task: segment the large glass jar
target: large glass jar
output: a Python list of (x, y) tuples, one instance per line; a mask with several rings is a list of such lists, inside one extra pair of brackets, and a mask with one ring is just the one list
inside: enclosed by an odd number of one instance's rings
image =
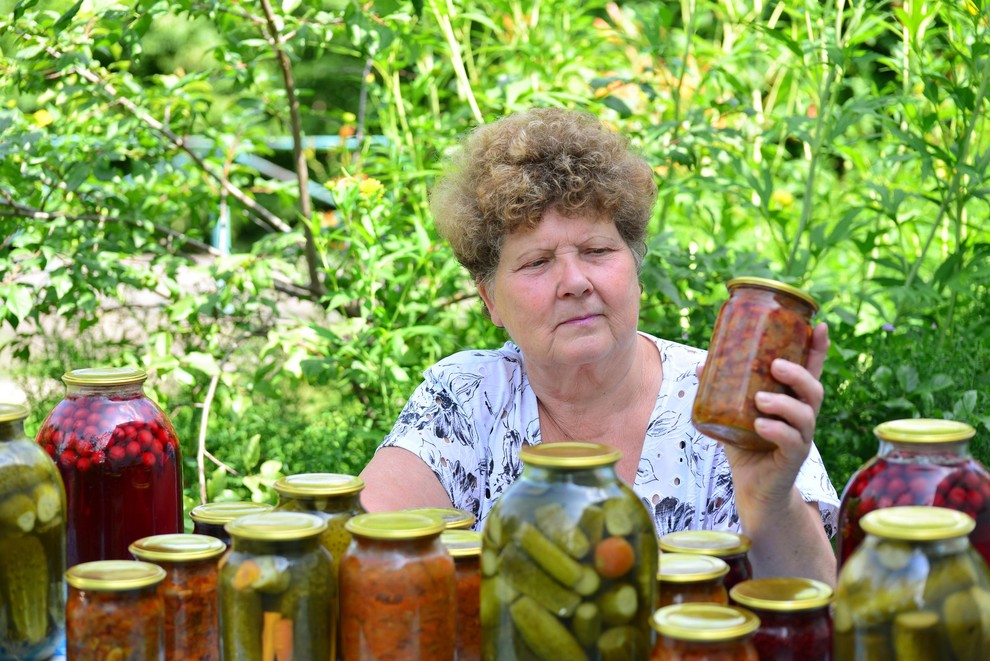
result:
[(440, 540), (444, 522), (436, 517), (399, 511), (362, 514), (352, 518), (345, 524), (352, 535), (352, 541), (340, 563), (342, 661), (373, 661), (386, 658), (392, 661), (417, 661), (421, 659), (448, 661), (454, 658), (456, 631), (456, 581), (454, 560)]
[(698, 603), (687, 603), (667, 606), (657, 610), (652, 619), (652, 625), (658, 634), (650, 659), (654, 661), (756, 661), (760, 659), (753, 643), (752, 636), (759, 626), (759, 618), (748, 610), (732, 606)]
[(337, 601), (330, 557), (319, 541), (327, 525), (321, 518), (308, 513), (271, 512), (240, 517), (225, 526), (232, 539), (231, 549), (220, 560), (220, 621), (222, 658), (226, 661), (277, 659), (303, 659), (326, 660), (335, 658)]
[(756, 417), (766, 417), (757, 410), (754, 398), (757, 391), (792, 394), (791, 389), (771, 377), (770, 368), (773, 359), (781, 358), (803, 365), (810, 349), (812, 336), (811, 318), (817, 311), (818, 305), (811, 297), (790, 285), (762, 278), (744, 277), (728, 281), (729, 298), (723, 305), (716, 320), (705, 367), (700, 380), (692, 412), (692, 420), (696, 428), (707, 436), (747, 449), (769, 451), (777, 446), (761, 438), (753, 428)]
[(481, 532), (455, 529), (446, 531), (441, 534), (441, 541), (455, 561), (456, 591), (456, 639), (455, 660), (460, 661), (481, 661), (480, 596), (480, 570)]
[(752, 567), (748, 557), (748, 552), (751, 547), (751, 540), (743, 534), (727, 531), (697, 530), (688, 530), (669, 533), (659, 538), (658, 543), (661, 552), (685, 553), (706, 555), (720, 558), (729, 565), (729, 572), (725, 578), (725, 587), (729, 590), (739, 582), (753, 578)]
[(969, 537), (973, 545), (990, 564), (990, 472), (970, 455), (969, 444), (976, 431), (973, 427), (958, 421), (935, 419), (904, 419), (882, 423), (873, 430), (879, 441), (878, 454), (861, 467), (850, 479), (842, 495), (837, 534), (837, 552), (839, 567), (843, 565), (862, 541), (864, 534), (859, 525), (861, 518), (870, 511), (897, 505), (931, 505), (963, 511), (975, 519), (977, 525)]
[(227, 548), (221, 540), (208, 536), (193, 534), (167, 534), (141, 538), (130, 545), (130, 550), (135, 559), (155, 564), (166, 570), (166, 576), (161, 587), (167, 616), (165, 620), (164, 641), (166, 660), (189, 659), (199, 661), (216, 661), (220, 658), (218, 604), (217, 598), (219, 557)]
[(224, 526), (238, 518), (251, 514), (258, 514), (272, 511), (274, 506), (270, 504), (238, 501), (219, 502), (205, 503), (194, 507), (190, 512), (190, 517), (193, 521), (195, 534), (207, 535), (223, 541), (229, 548), (230, 538)]
[(974, 520), (964, 513), (944, 508), (916, 506), (897, 506), (867, 513), (859, 522), (867, 536), (841, 570), (833, 603), (834, 659), (854, 661), (885, 661), (889, 659), (952, 659), (970, 661), (985, 659), (990, 646), (990, 570), (966, 537), (974, 527)]
[(0, 403), (0, 658), (26, 660), (50, 658), (64, 629), (65, 587), (63, 575), (65, 570), (65, 498), (61, 479), (51, 459), (24, 434), (24, 422), (29, 410), (20, 405)]
[(62, 378), (67, 388), (66, 397), (56, 405), (40, 428), (36, 440), (58, 464), (67, 493), (67, 565), (105, 559), (129, 559), (129, 543), (144, 536), (182, 532), (182, 497), (180, 448), (172, 425), (163, 411), (144, 394), (142, 385), (148, 376), (144, 370), (131, 368), (90, 368), (67, 372)]
[(141, 661), (164, 661), (164, 629), (165, 609), (160, 584), (165, 578), (165, 570), (153, 564), (130, 560), (109, 560), (78, 564), (65, 572), (69, 587), (66, 614), (66, 653), (68, 661), (112, 660)]
[(760, 619), (760, 626), (752, 639), (761, 659), (772, 659), (776, 661), (830, 661), (832, 657), (832, 635), (829, 608), (834, 590), (823, 582), (802, 578), (781, 577), (756, 579), (743, 582), (732, 588), (730, 595), (733, 604), (747, 608)]
[(482, 549), (481, 616), (485, 659), (543, 658), (648, 659), (653, 637), (649, 621), (655, 605), (658, 552), (652, 516), (630, 487), (619, 479), (614, 468), (622, 453), (608, 446), (591, 443), (560, 442), (524, 447), (519, 455), (524, 465), (520, 478), (504, 493), (485, 522)]
[(716, 557), (697, 554), (671, 553), (662, 553), (659, 558), (658, 581), (658, 608), (674, 604), (699, 602), (726, 605), (730, 602), (724, 582), (730, 568), (726, 562)]
[(444, 522), (445, 530), (468, 530), (472, 528), (476, 521), (476, 516), (469, 512), (454, 508), (412, 508), (404, 511), (435, 516), (439, 518)]

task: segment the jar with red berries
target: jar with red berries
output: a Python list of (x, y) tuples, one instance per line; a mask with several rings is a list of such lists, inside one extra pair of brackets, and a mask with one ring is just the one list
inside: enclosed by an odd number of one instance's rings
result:
[(865, 464), (851, 477), (842, 495), (837, 536), (837, 555), (840, 568), (863, 541), (864, 533), (859, 524), (862, 517), (871, 511), (894, 506), (929, 505), (962, 511), (975, 519), (976, 525), (969, 538), (975, 549), (990, 563), (990, 472), (971, 456), (969, 445), (976, 429), (960, 421), (933, 419), (904, 419), (882, 423), (873, 430), (879, 441), (878, 454)]
[(774, 577), (747, 580), (734, 586), (730, 593), (732, 603), (750, 610), (760, 619), (760, 626), (752, 639), (761, 659), (773, 659), (777, 661), (832, 661), (832, 630), (829, 610), (833, 595), (832, 588), (824, 583), (810, 579), (795, 577)]
[(67, 566), (91, 561), (130, 558), (129, 545), (137, 539), (158, 534), (182, 532), (182, 495), (180, 447), (168, 416), (142, 391), (147, 372), (134, 368), (88, 368), (69, 371), (62, 377), (67, 389), (65, 398), (57, 404), (40, 428), (36, 440), (58, 464), (65, 487), (67, 499)]

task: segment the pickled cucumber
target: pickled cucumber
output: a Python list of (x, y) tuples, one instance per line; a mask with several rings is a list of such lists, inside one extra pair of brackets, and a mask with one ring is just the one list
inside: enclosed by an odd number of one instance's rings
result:
[(943, 603), (943, 615), (947, 637), (951, 648), (958, 661), (965, 661), (985, 659), (990, 642), (990, 591), (974, 586), (972, 588), (954, 593), (948, 596)]
[(928, 604), (936, 604), (942, 601), (948, 595), (965, 589), (980, 582), (980, 574), (977, 570), (977, 565), (966, 555), (953, 554), (942, 558), (937, 559), (932, 563), (924, 589), (924, 602)]
[(62, 495), (53, 483), (40, 483), (32, 490), (32, 497), (34, 501), (37, 520), (39, 524), (46, 524), (52, 521), (56, 516), (60, 515), (62, 508)]
[(552, 503), (536, 508), (535, 515), (536, 525), (544, 535), (556, 545), (563, 549), (569, 556), (575, 559), (581, 559), (589, 552), (592, 546), (588, 538), (576, 523), (572, 521), (561, 504), (557, 503)]
[(583, 602), (575, 611), (572, 621), (572, 629), (576, 639), (582, 646), (587, 647), (595, 644), (601, 634), (602, 626), (600, 611), (595, 603), (587, 602)]
[(579, 527), (589, 542), (589, 549), (599, 543), (604, 538), (605, 520), (605, 513), (603, 508), (595, 505), (590, 505), (585, 508), (579, 521)]
[(931, 611), (912, 611), (897, 615), (894, 620), (892, 637), (895, 656), (898, 661), (923, 661), (940, 658), (939, 615)]
[(582, 577), (584, 567), (532, 525), (524, 522), (520, 527), (517, 533), (519, 544), (532, 560), (549, 575), (568, 588), (574, 588)]
[(615, 536), (627, 536), (637, 531), (637, 513), (634, 508), (640, 506), (639, 501), (632, 501), (626, 498), (616, 498), (608, 499), (603, 503), (605, 523), (605, 527), (609, 534)]
[(615, 626), (627, 624), (635, 615), (639, 607), (638, 596), (635, 588), (628, 584), (620, 584), (610, 589), (598, 599), (598, 605), (602, 615), (603, 622), (609, 626)]
[(622, 626), (610, 628), (598, 638), (597, 647), (601, 661), (630, 661), (636, 659), (646, 659), (649, 654), (648, 642), (642, 632), (633, 626)]
[(39, 539), (32, 534), (15, 537), (0, 538), (0, 558), (5, 559), (0, 564), (0, 597), (6, 605), (9, 616), (7, 638), (17, 641), (25, 641), (33, 644), (41, 641), (48, 632), (49, 571), (45, 551)]
[(223, 653), (224, 659), (235, 659), (246, 661), (263, 661), (262, 648), (263, 617), (262, 596), (254, 590), (235, 590), (227, 579), (223, 578), (223, 583), (220, 587), (220, 619)]
[(3, 498), (0, 502), (0, 530), (5, 530), (24, 533), (29, 532), (34, 528), (37, 517), (35, 503), (31, 497), (24, 493), (14, 493)]
[(529, 596), (523, 595), (508, 608), (514, 625), (529, 648), (543, 661), (557, 661), (562, 658), (571, 661), (578, 661), (588, 658), (581, 646), (566, 627), (551, 613)]
[(512, 588), (524, 595), (528, 595), (549, 611), (560, 617), (571, 617), (581, 600), (577, 594), (561, 585), (539, 568), (516, 544), (510, 543), (503, 549), (501, 562), (502, 574)]
[[(40, 457), (23, 457), (24, 464), (20, 461), (0, 466), (0, 494), (6, 494), (23, 491), (29, 491), (41, 482), (50, 480), (49, 465), (40, 461)], [(46, 455), (41, 450), (45, 463), (50, 461)]]

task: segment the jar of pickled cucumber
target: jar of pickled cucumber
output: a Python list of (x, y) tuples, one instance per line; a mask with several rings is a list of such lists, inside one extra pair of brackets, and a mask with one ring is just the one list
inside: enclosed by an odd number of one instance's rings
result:
[(29, 410), (21, 405), (0, 403), (0, 658), (24, 660), (45, 659), (52, 655), (64, 629), (65, 587), (63, 575), (65, 570), (65, 499), (62, 481), (52, 461), (24, 432), (24, 422)]
[(748, 556), (752, 541), (745, 535), (729, 531), (697, 530), (687, 530), (669, 533), (659, 538), (658, 542), (661, 552), (699, 554), (717, 557), (729, 564), (729, 571), (725, 578), (725, 585), (727, 590), (742, 581), (751, 579), (753, 575), (752, 567)]
[(243, 516), (225, 526), (232, 539), (231, 547), (219, 564), (219, 582), (221, 653), (224, 661), (240, 661), (246, 659), (335, 659), (337, 600), (330, 556), (319, 541), (327, 525), (320, 517), (311, 514), (290, 512), (270, 512)]
[(985, 659), (990, 645), (990, 569), (969, 542), (968, 536), (976, 524), (968, 514), (945, 508), (914, 506), (896, 506), (867, 513), (859, 522), (867, 536), (840, 571), (833, 606), (834, 658), (853, 661), (900, 659), (946, 659), (969, 660)]
[(88, 368), (67, 372), (61, 377), (67, 388), (66, 397), (58, 403), (39, 429), (36, 440), (58, 464), (67, 494), (67, 565), (106, 559), (129, 559), (129, 543), (144, 536), (182, 532), (182, 494), (180, 446), (168, 416), (142, 391), (147, 372), (136, 368)]
[(656, 611), (651, 622), (658, 635), (650, 660), (655, 661), (759, 661), (760, 657), (755, 648), (752, 638), (760, 623), (759, 618), (751, 612), (740, 607), (700, 603), (687, 603), (667, 606)]
[(129, 546), (134, 559), (158, 565), (167, 572), (161, 588), (166, 612), (164, 642), (166, 659), (194, 659), (198, 661), (216, 661), (220, 658), (218, 604), (217, 598), (218, 582), (218, 560), (227, 547), (221, 540), (208, 536), (193, 534), (166, 534), (139, 539)]
[(770, 367), (774, 359), (782, 358), (803, 366), (810, 350), (812, 335), (812, 318), (819, 308), (813, 298), (790, 285), (762, 278), (742, 277), (728, 281), (729, 297), (720, 310), (715, 324), (705, 367), (701, 377), (692, 411), (693, 425), (706, 436), (750, 450), (769, 451), (777, 447), (756, 434), (754, 422), (757, 417), (766, 417), (757, 410), (754, 397), (757, 391), (793, 394), (790, 388), (778, 382), (771, 376)]
[(730, 602), (724, 581), (729, 571), (729, 565), (718, 557), (696, 554), (674, 553), (662, 553), (659, 558), (658, 583), (658, 607), (674, 604), (699, 602), (726, 605)]
[(130, 661), (164, 661), (164, 632), (165, 610), (163, 597), (160, 586), (166, 575), (165, 569), (153, 564), (130, 560), (108, 560), (78, 564), (66, 571), (66, 580), (69, 586), (66, 614), (66, 652), (68, 660), (95, 660), (126, 659)]
[(193, 521), (195, 534), (207, 535), (223, 541), (228, 548), (230, 545), (230, 538), (225, 529), (226, 524), (249, 514), (258, 514), (272, 511), (275, 506), (265, 503), (260, 503), (236, 501), (206, 503), (196, 506), (190, 511), (190, 517)]
[(469, 512), (454, 508), (414, 508), (403, 511), (430, 515), (438, 517), (444, 522), (445, 530), (468, 530), (472, 528), (476, 521), (476, 516)]
[(748, 609), (760, 619), (760, 626), (754, 635), (753, 642), (761, 659), (772, 659), (776, 661), (830, 661), (832, 657), (832, 635), (829, 608), (834, 590), (822, 582), (804, 578), (780, 577), (747, 580), (736, 585), (730, 592), (731, 603)]
[(456, 589), (456, 645), (454, 658), (458, 661), (479, 661), (481, 657), (480, 602), (480, 570), (481, 532), (455, 529), (446, 531), (441, 534), (441, 541), (453, 558), (455, 565)]
[(482, 545), (481, 616), (485, 659), (543, 658), (648, 659), (653, 637), (650, 620), (655, 605), (658, 552), (652, 515), (628, 485), (619, 479), (614, 468), (622, 454), (613, 448), (595, 443), (560, 442), (524, 447), (519, 454), (524, 466), (520, 478), (503, 494), (485, 522)]
[(842, 494), (836, 539), (839, 568), (843, 565), (862, 541), (864, 534), (859, 525), (861, 518), (868, 512), (896, 505), (932, 505), (962, 511), (975, 519), (976, 525), (970, 536), (970, 542), (990, 565), (990, 472), (970, 454), (970, 444), (976, 430), (963, 422), (937, 419), (904, 419), (885, 422), (873, 429), (880, 445), (877, 454), (852, 475)]
[(394, 661), (415, 661), (422, 659), (449, 661), (454, 658), (456, 634), (456, 577), (454, 560), (440, 540), (445, 524), (435, 516), (398, 511), (361, 514), (349, 520), (346, 525), (352, 536), (352, 541), (340, 563), (341, 640), (343, 661), (371, 661), (388, 658)]

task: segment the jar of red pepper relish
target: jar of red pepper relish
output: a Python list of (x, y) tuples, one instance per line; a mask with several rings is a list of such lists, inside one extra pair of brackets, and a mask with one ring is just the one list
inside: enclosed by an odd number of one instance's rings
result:
[(243, 516), (271, 512), (275, 506), (265, 503), (234, 501), (220, 502), (204, 503), (193, 508), (190, 512), (190, 517), (193, 521), (195, 534), (207, 535), (223, 541), (229, 549), (231, 538), (225, 529), (225, 525)]
[(669, 533), (659, 538), (658, 542), (660, 551), (664, 553), (681, 553), (698, 554), (717, 557), (729, 564), (729, 571), (725, 578), (725, 586), (728, 591), (738, 583), (752, 578), (753, 574), (752, 567), (748, 557), (748, 552), (751, 547), (751, 539), (743, 534), (727, 531), (700, 530), (687, 530)]
[(961, 511), (971, 516), (977, 523), (969, 537), (972, 545), (990, 565), (990, 472), (971, 456), (969, 446), (976, 429), (962, 422), (937, 419), (904, 419), (882, 423), (873, 430), (879, 441), (878, 454), (861, 467), (850, 479), (842, 495), (837, 534), (837, 551), (839, 567), (843, 565), (863, 540), (864, 534), (859, 524), (862, 517), (870, 511), (894, 506), (913, 505), (931, 505)]
[(457, 606), (456, 611), (456, 639), (455, 660), (460, 661), (481, 661), (480, 589), (481, 575), (480, 569), (481, 532), (456, 529), (449, 529), (441, 534), (441, 541), (453, 558), (455, 566)]
[(689, 603), (666, 606), (656, 611), (650, 624), (659, 633), (650, 658), (651, 661), (756, 661), (760, 660), (751, 637), (760, 625), (759, 618), (750, 611), (738, 607), (701, 603)]
[(662, 553), (659, 558), (658, 583), (659, 607), (673, 604), (699, 602), (725, 605), (729, 603), (728, 594), (724, 582), (729, 570), (728, 564), (720, 558), (698, 554), (674, 553)]
[(58, 464), (67, 494), (67, 566), (95, 560), (131, 558), (128, 545), (143, 536), (182, 532), (182, 493), (180, 447), (171, 423), (165, 414), (142, 390), (147, 373), (138, 368), (89, 368), (67, 372), (62, 378), (67, 388), (66, 397), (58, 403), (40, 428), (36, 440)]
[(738, 584), (729, 592), (733, 604), (747, 608), (760, 618), (760, 626), (752, 639), (761, 659), (773, 659), (777, 661), (830, 661), (832, 657), (832, 633), (829, 609), (833, 593), (832, 588), (822, 582), (803, 578), (780, 577), (748, 580)]
[(773, 359), (781, 358), (803, 365), (807, 359), (812, 337), (811, 317), (818, 311), (818, 304), (805, 293), (787, 284), (762, 278), (744, 277), (731, 280), (727, 283), (730, 296), (721, 309), (715, 323), (707, 360), (699, 385), (692, 412), (692, 421), (697, 429), (709, 437), (750, 450), (771, 451), (777, 446), (762, 439), (755, 431), (754, 422), (757, 417), (766, 417), (757, 410), (754, 398), (757, 391), (792, 394), (791, 390), (771, 377), (770, 368)]

